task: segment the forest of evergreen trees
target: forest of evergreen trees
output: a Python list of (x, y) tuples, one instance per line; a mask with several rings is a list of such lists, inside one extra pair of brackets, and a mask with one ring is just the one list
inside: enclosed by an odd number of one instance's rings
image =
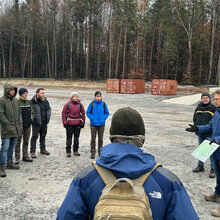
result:
[(147, 81), (154, 78), (175, 79), (180, 83), (197, 84), (217, 84), (220, 70), (220, 13), (219, 0), (25, 0), (21, 1), (17, 0), (0, 0), (0, 78), (41, 78), (101, 80), (109, 78), (125, 78), (137, 75), (143, 76)]

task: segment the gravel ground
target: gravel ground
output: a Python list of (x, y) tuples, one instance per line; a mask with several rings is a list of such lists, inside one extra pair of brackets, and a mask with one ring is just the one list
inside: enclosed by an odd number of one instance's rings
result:
[[(47, 149), (51, 152), (51, 156), (40, 155), (38, 145), (37, 148), (37, 158), (32, 163), (20, 162), (20, 170), (7, 170), (7, 178), (0, 178), (0, 219), (8, 220), (14, 219), (25, 220), (40, 219), (44, 220), (49, 219), (55, 219), (57, 210), (60, 206), (66, 194), (70, 184), (75, 175), (83, 168), (91, 163), (90, 154), (90, 137), (89, 120), (87, 119), (85, 128), (81, 131), (80, 142), (80, 157), (75, 157), (67, 158), (65, 154), (65, 131), (62, 125), (61, 117), (61, 113), (63, 106), (68, 99), (71, 90), (64, 88), (56, 88), (47, 87), (45, 91), (52, 108), (52, 117), (48, 129), (48, 133), (46, 141)], [(102, 91), (104, 100), (107, 104), (110, 112), (110, 115), (106, 122), (106, 127), (104, 139), (104, 145), (109, 143), (109, 129), (112, 116), (115, 111), (119, 108), (129, 106), (136, 109), (142, 116), (144, 120), (146, 128), (146, 141), (144, 147), (146, 151), (154, 155), (157, 161), (163, 164), (164, 167), (172, 171), (180, 178), (184, 185), (200, 218), (204, 220), (216, 219), (210, 215), (210, 210), (218, 207), (218, 204), (205, 202), (203, 198), (204, 194), (213, 192), (215, 185), (215, 179), (208, 178), (209, 168), (209, 160), (205, 164), (205, 172), (197, 174), (193, 174), (192, 170), (197, 164), (197, 160), (190, 155), (197, 146), (197, 139), (195, 135), (185, 131), (185, 129), (192, 120), (193, 113), (196, 105), (186, 105), (161, 102), (164, 100), (173, 97), (159, 96), (154, 96), (148, 93), (142, 94), (110, 94)], [(77, 90), (83, 103), (86, 108), (91, 100), (93, 99), (94, 89), (84, 90)], [(37, 88), (27, 87), (29, 91), (29, 98), (31, 98)], [(0, 86), (1, 96), (4, 87)]]

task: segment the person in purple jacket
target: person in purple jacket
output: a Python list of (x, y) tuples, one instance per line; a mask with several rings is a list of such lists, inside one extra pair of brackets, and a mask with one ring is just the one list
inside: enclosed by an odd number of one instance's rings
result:
[(74, 133), (74, 137), (73, 150), (75, 156), (80, 156), (80, 153), (78, 152), (79, 144), (79, 139), (81, 128), (83, 128), (85, 124), (85, 111), (83, 105), (80, 100), (79, 101), (78, 95), (76, 92), (72, 92), (70, 96), (70, 100), (64, 105), (62, 113), (62, 119), (63, 125), (66, 129), (66, 149), (67, 157), (71, 157), (71, 153), (72, 137)]
[[(151, 171), (156, 162), (152, 155), (144, 152), (141, 148), (145, 141), (145, 126), (141, 115), (135, 110), (129, 107), (119, 109), (115, 112), (112, 118), (110, 132), (110, 139), (112, 143), (101, 148), (101, 152), (100, 156), (95, 162), (100, 166), (109, 169), (118, 178), (124, 178), (135, 179)], [(199, 219), (192, 205), (189, 197), (181, 181), (173, 173), (162, 167), (159, 167), (153, 171), (143, 185), (145, 192), (148, 197), (152, 213), (152, 218), (155, 220), (197, 220)], [(57, 214), (57, 220), (86, 220), (93, 219), (95, 207), (105, 185), (95, 168), (94, 165), (90, 165), (75, 177), (71, 184), (68, 192)]]

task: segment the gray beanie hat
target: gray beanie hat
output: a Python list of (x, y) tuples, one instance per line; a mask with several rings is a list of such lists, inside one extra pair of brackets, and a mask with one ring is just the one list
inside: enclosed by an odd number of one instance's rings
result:
[(72, 93), (71, 91), (70, 98), (71, 98), (75, 95), (79, 96), (78, 95), (78, 93), (74, 91)]
[(145, 136), (145, 127), (144, 122), (141, 116), (136, 110), (129, 107), (125, 107), (120, 109), (115, 112), (112, 118), (110, 131), (110, 135), (121, 135), (130, 136), (137, 135), (141, 135)]
[(201, 98), (201, 100), (203, 96), (205, 96), (209, 97), (210, 100), (211, 98), (211, 97), (209, 93), (208, 92), (204, 92), (203, 94), (202, 92)]

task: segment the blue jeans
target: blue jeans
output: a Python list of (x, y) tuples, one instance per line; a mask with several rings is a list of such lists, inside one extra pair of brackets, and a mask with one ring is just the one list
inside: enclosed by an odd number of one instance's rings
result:
[(219, 195), (220, 197), (220, 161), (216, 159), (213, 158), (214, 167), (216, 175), (216, 181), (215, 194)]
[[(206, 138), (207, 140), (207, 137), (202, 137), (198, 136), (198, 142), (199, 146)], [(210, 169), (214, 169), (213, 160), (212, 156), (210, 156)], [(198, 162), (198, 166), (204, 166), (204, 163), (203, 162), (199, 160)]]
[(2, 143), (0, 153), (0, 163), (1, 165), (5, 165), (6, 163), (6, 158), (8, 162), (13, 160), (13, 151), (18, 139), (17, 137), (13, 137), (11, 138), (2, 138)]

